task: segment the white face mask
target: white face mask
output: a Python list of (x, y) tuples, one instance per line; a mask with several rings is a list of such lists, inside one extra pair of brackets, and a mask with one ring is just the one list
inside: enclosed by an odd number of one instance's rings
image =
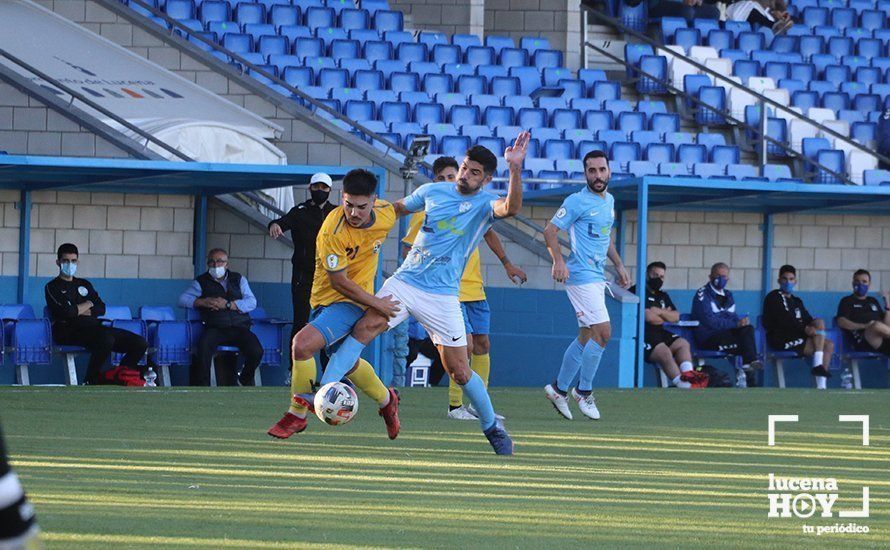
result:
[(222, 266), (215, 266), (208, 269), (211, 276), (216, 279), (220, 279), (225, 276), (226, 271), (226, 267)]

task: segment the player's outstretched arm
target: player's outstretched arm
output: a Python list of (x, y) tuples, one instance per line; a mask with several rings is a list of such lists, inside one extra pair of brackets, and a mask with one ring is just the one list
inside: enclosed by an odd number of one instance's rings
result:
[(401, 217), (413, 213), (412, 211), (408, 210), (404, 202), (404, 198), (396, 201), (393, 204), (394, 209), (396, 217)]
[(494, 217), (503, 218), (517, 215), (522, 207), (522, 179), (521, 175), (531, 132), (525, 131), (519, 134), (512, 146), (507, 147), (504, 157), (509, 167), (509, 180), (507, 197), (496, 200), (494, 206)]
[(396, 316), (400, 302), (394, 300), (391, 296), (379, 297), (370, 294), (348, 277), (345, 269), (339, 271), (327, 273), (333, 289), (348, 298), (360, 304), (364, 305), (377, 311), (387, 318)]
[(491, 250), (501, 262), (505, 270), (508, 277), (516, 284), (520, 285), (527, 282), (527, 275), (522, 269), (512, 263), (508, 257), (505, 248), (497, 235), (493, 229), (489, 229), (484, 236), (485, 241)]
[(627, 289), (630, 285), (630, 278), (615, 246), (614, 239), (614, 233), (612, 237), (607, 254), (608, 257), (612, 262), (618, 273), (618, 284), (622, 287)]
[(559, 282), (565, 282), (569, 276), (569, 272), (562, 254), (561, 246), (558, 239), (559, 228), (549, 221), (543, 232), (545, 243), (553, 261), (552, 272), (553, 279)]

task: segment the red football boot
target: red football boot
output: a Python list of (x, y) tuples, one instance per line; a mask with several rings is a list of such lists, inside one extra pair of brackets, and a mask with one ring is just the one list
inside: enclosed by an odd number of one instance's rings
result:
[(391, 440), (397, 438), (400, 430), (400, 421), (398, 415), (399, 396), (393, 388), (389, 388), (390, 399), (387, 405), (379, 409), (379, 415), (383, 418), (386, 425), (388, 435)]
[(131, 387), (145, 387), (145, 382), (140, 371), (136, 369), (128, 368), (130, 367), (121, 366), (117, 374), (117, 379), (119, 380), (119, 384)]
[(307, 419), (299, 417), (293, 414), (286, 413), (283, 417), (267, 431), (268, 435), (280, 439), (287, 439), (292, 435), (304, 431), (307, 426)]

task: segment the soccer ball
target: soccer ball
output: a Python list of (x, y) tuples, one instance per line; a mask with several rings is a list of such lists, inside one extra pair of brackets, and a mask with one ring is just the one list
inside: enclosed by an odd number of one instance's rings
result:
[(358, 398), (354, 389), (349, 385), (339, 382), (332, 382), (322, 386), (315, 394), (314, 403), (314, 410), (319, 419), (330, 425), (342, 425), (352, 420), (358, 409)]

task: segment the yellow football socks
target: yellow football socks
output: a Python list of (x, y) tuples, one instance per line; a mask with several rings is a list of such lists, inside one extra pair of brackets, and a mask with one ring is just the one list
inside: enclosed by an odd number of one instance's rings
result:
[(379, 378), (371, 365), (365, 359), (359, 359), (358, 365), (353, 372), (347, 375), (347, 378), (366, 395), (376, 401), (379, 405), (383, 405), (388, 401), (389, 391)]
[[(298, 393), (310, 393), (317, 376), (317, 369), (314, 357), (309, 359), (300, 361), (294, 360), (292, 364), (291, 381), (291, 396)], [(304, 419), (308, 411), (305, 407), (295, 405), (291, 399), (289, 412)]]

